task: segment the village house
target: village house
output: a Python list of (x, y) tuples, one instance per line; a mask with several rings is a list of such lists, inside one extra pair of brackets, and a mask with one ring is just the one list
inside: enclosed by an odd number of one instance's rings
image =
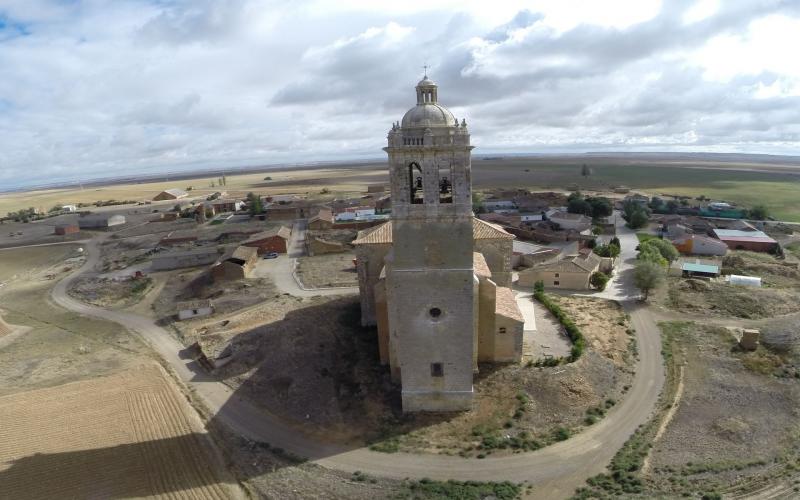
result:
[(747, 231), (731, 229), (714, 229), (713, 233), (715, 237), (727, 245), (729, 249), (738, 250), (747, 250), (757, 252), (771, 252), (775, 250), (778, 245), (777, 241), (770, 237), (765, 233), (761, 231)]
[(205, 203), (213, 208), (215, 214), (233, 212), (239, 211), (243, 209), (245, 205), (243, 201), (232, 199), (217, 199)]
[(512, 213), (517, 212), (517, 208), (513, 200), (501, 199), (488, 199), (483, 202), (483, 207), (486, 211), (490, 212), (505, 213)]
[(556, 210), (552, 210), (546, 214), (548, 221), (558, 225), (561, 230), (573, 230), (578, 232), (582, 232), (592, 228), (592, 219), (582, 214), (577, 214)]
[(253, 247), (239, 246), (234, 249), (214, 263), (211, 268), (211, 274), (214, 282), (244, 279), (250, 277), (258, 261), (258, 249)]
[(392, 207), (391, 200), (391, 195), (387, 194), (387, 195), (382, 196), (375, 201), (375, 214), (386, 214), (390, 212)]
[(170, 232), (159, 240), (159, 245), (164, 246), (170, 246), (193, 242), (198, 240), (198, 234), (196, 230), (190, 229), (192, 230), (176, 230)]
[(350, 250), (349, 246), (342, 242), (327, 239), (307, 233), (305, 244), (306, 252), (309, 256), (321, 255), (333, 253), (340, 253)]
[(677, 250), (683, 254), (694, 255), (707, 255), (724, 256), (728, 250), (727, 244), (717, 239), (703, 235), (685, 233), (675, 236), (669, 238)]
[(172, 188), (163, 191), (155, 196), (152, 200), (156, 201), (175, 200), (183, 198), (188, 197), (188, 193), (181, 189), (176, 188)]
[[(538, 281), (542, 281), (546, 289), (587, 290), (591, 288), (590, 281), (591, 275), (601, 270), (604, 259), (589, 251), (584, 250), (575, 255), (570, 255), (561, 260), (543, 264), (519, 272), (518, 286), (531, 287)], [(609, 261), (605, 266), (607, 270), (610, 266), (610, 259), (605, 259)]]
[(163, 271), (176, 269), (209, 265), (216, 261), (220, 255), (220, 251), (216, 248), (205, 248), (187, 251), (155, 254), (151, 262), (151, 271)]
[(78, 225), (73, 223), (65, 223), (63, 224), (57, 224), (54, 230), (54, 234), (59, 235), (65, 235), (77, 233), (81, 230)]
[(126, 219), (123, 215), (102, 213), (92, 213), (81, 216), (78, 220), (78, 225), (80, 229), (86, 229), (107, 230), (113, 227), (122, 225), (126, 223)]
[(650, 202), (650, 198), (647, 196), (638, 193), (634, 193), (629, 195), (625, 197), (623, 203), (634, 203), (642, 207), (647, 207)]
[(291, 229), (285, 226), (281, 226), (269, 230), (260, 232), (253, 235), (247, 240), (242, 243), (243, 246), (256, 248), (259, 255), (271, 252), (280, 253), (286, 253), (291, 236)]
[(344, 211), (337, 213), (334, 217), (336, 222), (369, 220), (372, 219), (376, 215), (374, 207), (366, 206), (358, 206), (356, 207), (347, 207)]
[(212, 301), (209, 299), (199, 299), (201, 300), (196, 300), (180, 302), (176, 305), (178, 319), (182, 321), (199, 317), (209, 316), (214, 313), (214, 307)]
[(308, 225), (308, 229), (315, 230), (325, 230), (333, 228), (334, 221), (333, 214), (331, 209), (326, 208), (320, 210), (317, 215), (309, 219)]

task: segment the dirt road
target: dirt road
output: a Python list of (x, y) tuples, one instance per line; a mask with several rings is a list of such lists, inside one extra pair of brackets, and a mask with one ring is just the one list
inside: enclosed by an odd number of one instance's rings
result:
[(182, 345), (150, 318), (128, 312), (107, 310), (86, 305), (69, 297), (66, 292), (69, 283), (83, 272), (93, 268), (98, 259), (97, 240), (87, 245), (89, 257), (83, 267), (57, 284), (52, 293), (55, 302), (72, 311), (116, 322), (141, 335), (167, 362), (182, 381), (191, 387), (214, 416), (238, 433), (282, 448), (295, 454), (309, 458), (321, 466), (351, 472), (358, 470), (370, 475), (395, 478), (420, 478), (472, 480), (486, 481), (495, 480), (527, 481), (534, 485), (534, 497), (562, 498), (568, 496), (589, 477), (603, 471), (613, 455), (638, 426), (648, 419), (655, 405), (664, 380), (659, 331), (650, 313), (644, 308), (632, 302), (624, 303), (636, 330), (640, 356), (634, 380), (626, 398), (612, 409), (602, 421), (572, 438), (535, 452), (482, 459), (468, 459), (452, 456), (377, 453), (364, 448), (348, 449), (338, 445), (310, 440), (284, 422), (260, 410), (236, 395), (226, 386), (195, 370), (194, 363), (181, 358)]

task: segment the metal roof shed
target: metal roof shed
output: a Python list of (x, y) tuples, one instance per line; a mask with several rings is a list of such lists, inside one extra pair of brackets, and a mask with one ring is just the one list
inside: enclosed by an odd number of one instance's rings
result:
[(682, 273), (685, 276), (696, 276), (715, 277), (720, 274), (720, 270), (718, 266), (704, 264), (684, 262), (681, 267)]

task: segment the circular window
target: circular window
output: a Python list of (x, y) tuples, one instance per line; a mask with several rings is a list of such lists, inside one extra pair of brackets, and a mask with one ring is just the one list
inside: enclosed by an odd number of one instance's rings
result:
[(429, 310), (429, 314), (431, 317), (435, 319), (440, 317), (442, 313), (441, 309), (437, 308), (438, 307), (434, 307)]

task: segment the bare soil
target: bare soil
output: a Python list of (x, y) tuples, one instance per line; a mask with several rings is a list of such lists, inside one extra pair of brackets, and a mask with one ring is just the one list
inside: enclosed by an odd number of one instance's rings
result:
[[(179, 270), (170, 271), (163, 287), (157, 291), (158, 295), (152, 302), (152, 308), (156, 318), (164, 324), (172, 323), (176, 318), (176, 304), (180, 302), (198, 299), (211, 299), (215, 308), (215, 318), (262, 303), (277, 296), (275, 287), (268, 278), (254, 278), (217, 282), (212, 280), (208, 269), (195, 269), (186, 271)], [(195, 325), (196, 321), (191, 321), (185, 324)]]
[(742, 352), (736, 348), (735, 341), (726, 329), (688, 323), (681, 326), (673, 349), (683, 364), (683, 393), (674, 416), (661, 437), (655, 442), (650, 457), (653, 472), (647, 477), (648, 489), (659, 494), (676, 495), (692, 491), (741, 491), (765, 481), (792, 474), (794, 464), (800, 457), (796, 445), (800, 424), (800, 380), (794, 375), (798, 371), (786, 371), (787, 366), (791, 369), (791, 361), (781, 355), (761, 347), (756, 352)]
[(108, 308), (122, 308), (131, 306), (139, 302), (152, 287), (153, 279), (146, 277), (137, 279), (127, 278), (111, 278), (81, 277), (73, 283), (68, 292), (73, 297), (93, 305)]
[[(232, 361), (214, 371), (214, 375), (252, 401), (296, 426), (298, 430), (322, 439), (354, 444), (371, 443), (375, 449), (470, 455), (507, 452), (541, 447), (594, 422), (624, 394), (630, 381), (633, 356), (624, 352), (628, 345), (627, 320), (616, 304), (599, 301), (596, 318), (608, 317), (600, 328), (587, 328), (588, 350), (576, 363), (540, 369), (527, 365), (483, 365), (475, 383), (476, 399), (473, 410), (459, 414), (402, 415), (398, 386), (391, 382), (387, 368), (378, 363), (376, 330), (359, 326), (358, 296), (299, 298), (280, 296), (239, 313), (194, 321), (184, 329), (185, 343), (199, 341), (207, 355), (232, 354)], [(568, 298), (564, 306), (577, 312), (597, 299)], [(587, 423), (590, 414), (597, 416)]]
[(298, 258), (296, 272), (298, 278), (306, 288), (324, 288), (358, 286), (358, 275), (353, 261), (356, 255), (352, 252), (320, 255), (311, 257), (307, 256)]
[(800, 271), (796, 262), (788, 262), (767, 254), (742, 251), (732, 251), (724, 258), (722, 270), (724, 274), (735, 274), (761, 277), (763, 286), (758, 288), (733, 285), (717, 280), (710, 281), (697, 279), (669, 278), (665, 290), (657, 294), (656, 301), (671, 309), (682, 312), (705, 316), (726, 317), (753, 319), (768, 318), (800, 312)]

